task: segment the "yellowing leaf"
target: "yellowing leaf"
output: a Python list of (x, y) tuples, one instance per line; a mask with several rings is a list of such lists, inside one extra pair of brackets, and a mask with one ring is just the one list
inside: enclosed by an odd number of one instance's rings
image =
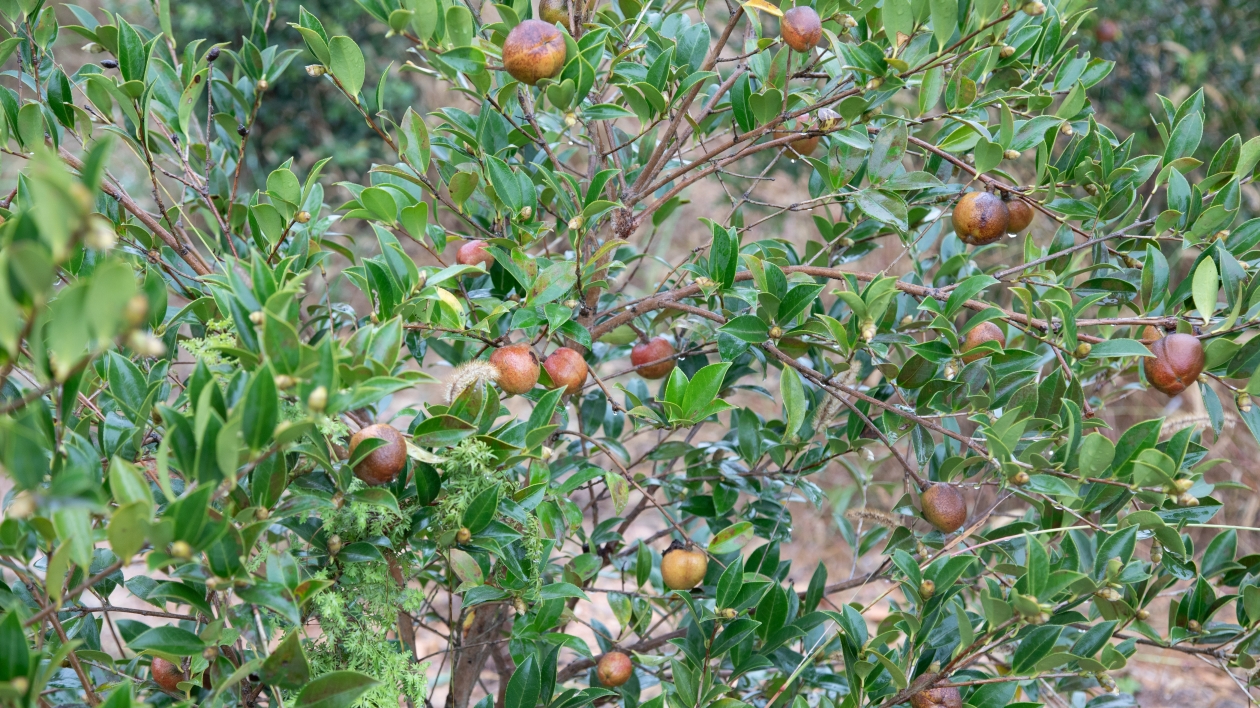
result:
[(765, 0), (748, 0), (742, 3), (746, 10), (759, 10), (778, 17), (783, 17), (783, 12), (779, 8), (771, 4)]

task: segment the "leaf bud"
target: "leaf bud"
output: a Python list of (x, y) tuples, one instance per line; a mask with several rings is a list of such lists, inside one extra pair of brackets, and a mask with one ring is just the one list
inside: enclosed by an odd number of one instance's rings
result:
[(877, 328), (875, 322), (872, 320), (868, 319), (861, 322), (861, 336), (864, 341), (868, 343), (874, 340), (877, 333)]
[(880, 77), (874, 77), (867, 82), (865, 86), (866, 90), (875, 90), (881, 87), (883, 83), (883, 79)]
[(322, 412), (326, 407), (328, 400), (328, 391), (326, 387), (322, 386), (318, 386), (310, 393), (307, 399), (307, 404), (309, 409), (316, 412)]
[(1179, 506), (1186, 507), (1195, 507), (1199, 505), (1199, 499), (1187, 491), (1177, 497), (1176, 502)]
[(1187, 478), (1180, 478), (1175, 481), (1173, 485), (1177, 492), (1182, 493), (1187, 492), (1194, 484), (1194, 480)]

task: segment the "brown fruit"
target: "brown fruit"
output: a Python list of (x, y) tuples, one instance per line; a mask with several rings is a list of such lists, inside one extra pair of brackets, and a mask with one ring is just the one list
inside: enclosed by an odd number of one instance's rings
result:
[(667, 588), (673, 590), (689, 590), (699, 585), (703, 580), (707, 571), (708, 560), (707, 556), (703, 551), (690, 547), (684, 547), (677, 543), (667, 550), (662, 558), (661, 567), (662, 580)]
[(961, 708), (962, 700), (958, 688), (952, 687), (929, 688), (913, 695), (910, 700), (911, 708)]
[(554, 25), (558, 23), (572, 30), (570, 26), (569, 6), (566, 0), (539, 0), (538, 9), (538, 16), (542, 21)]
[(533, 388), (538, 381), (540, 370), (540, 363), (537, 355), (528, 344), (516, 344), (500, 348), (491, 355), (490, 361), (499, 371), (498, 382), (501, 389), (510, 394), (524, 394)]
[(1152, 387), (1169, 396), (1177, 395), (1197, 380), (1205, 365), (1205, 355), (1200, 341), (1190, 334), (1174, 333), (1157, 340), (1150, 346), (1150, 350), (1156, 356), (1143, 358), (1144, 372)]
[(555, 387), (564, 387), (566, 393), (571, 395), (580, 391), (587, 378), (588, 366), (581, 354), (574, 350), (566, 347), (561, 347), (548, 356), (543, 365), (546, 369)]
[[(803, 136), (789, 142), (787, 147), (787, 151), (793, 158), (800, 158), (812, 155), (820, 144), (821, 136), (816, 135), (812, 136)], [(786, 137), (795, 133), (791, 131), (781, 131), (777, 130), (772, 132), (773, 138), (778, 139)]]
[(633, 668), (631, 660), (626, 654), (618, 651), (613, 651), (604, 655), (598, 662), (596, 671), (600, 682), (604, 685), (610, 687), (617, 687), (626, 683), (633, 674)]
[(1033, 221), (1035, 212), (1026, 202), (1021, 199), (1012, 199), (1006, 202), (1009, 218), (1007, 227), (1007, 231), (1012, 234), (1021, 232), (1029, 226)]
[(153, 680), (164, 689), (170, 692), (178, 692), (178, 684), (186, 679), (179, 666), (160, 657), (154, 656), (151, 661), (151, 675)]
[(461, 245), (457, 253), (457, 262), (462, 265), (476, 265), (489, 264), (493, 262), (493, 258), (486, 248), (486, 242), (479, 240), (470, 240)]
[(1145, 340), (1152, 343), (1164, 337), (1165, 335), (1164, 331), (1161, 329), (1152, 325), (1145, 325), (1141, 331), (1141, 339)]
[(523, 83), (534, 85), (540, 80), (553, 77), (563, 68), (566, 58), (566, 46), (562, 32), (553, 25), (541, 20), (530, 19), (522, 22), (510, 31), (504, 43), (502, 52), (504, 67), (513, 78)]
[(638, 369), (639, 375), (646, 379), (659, 379), (668, 376), (676, 366), (676, 360), (671, 358), (675, 353), (673, 346), (665, 339), (659, 337), (646, 342), (640, 342), (633, 347), (630, 357), (631, 364), (636, 367), (642, 367)]
[(991, 354), (987, 352), (977, 352), (970, 354), (965, 353), (986, 342), (996, 341), (1000, 347), (1004, 348), (1006, 343), (1004, 335), (999, 327), (992, 322), (984, 322), (968, 331), (961, 348), (964, 355), (961, 360), (965, 363), (970, 363)]
[(353, 435), (350, 441), (350, 456), (354, 457), (354, 451), (361, 442), (367, 439), (381, 439), (387, 442), (371, 452), (353, 468), (355, 476), (369, 485), (376, 486), (392, 483), (405, 466), (407, 458), (406, 444), (400, 432), (388, 424), (374, 424), (361, 429)]
[(1007, 231), (1010, 218), (1008, 208), (1001, 198), (988, 192), (981, 191), (967, 193), (956, 205), (952, 217), (952, 221), (955, 232), (963, 242), (973, 245), (984, 245), (999, 240)]
[(1119, 26), (1112, 20), (1103, 18), (1095, 28), (1095, 38), (1100, 43), (1106, 43), (1115, 41), (1119, 34)]
[(804, 6), (797, 6), (784, 13), (780, 23), (781, 34), (784, 42), (794, 50), (798, 52), (808, 52), (817, 45), (822, 36), (821, 22), (818, 14), (814, 9)]
[(951, 533), (961, 527), (966, 519), (967, 511), (965, 502), (960, 492), (953, 486), (946, 484), (934, 484), (921, 493), (922, 514), (927, 521), (944, 533)]

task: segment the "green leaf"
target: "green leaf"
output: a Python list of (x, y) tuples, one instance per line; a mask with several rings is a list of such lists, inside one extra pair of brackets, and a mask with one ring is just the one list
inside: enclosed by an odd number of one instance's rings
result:
[(1133, 357), (1150, 357), (1154, 356), (1147, 347), (1137, 340), (1124, 338), (1118, 338), (1093, 344), (1089, 355), (1089, 359), (1104, 358)]
[(497, 485), (483, 491), (473, 499), (463, 513), (462, 518), (462, 525), (467, 528), (471, 533), (475, 534), (486, 528), (494, 518), (499, 502), (501, 488)]
[(310, 683), (302, 690), (294, 704), (295, 708), (350, 708), (359, 697), (380, 683), (376, 680), (363, 674), (352, 671), (338, 671), (321, 676)]
[(735, 337), (743, 341), (754, 344), (764, 342), (769, 339), (769, 329), (765, 322), (753, 315), (742, 315), (732, 319), (720, 328), (720, 331)]
[(1082, 83), (1078, 81), (1072, 88), (1056, 112), (1055, 116), (1066, 120), (1075, 117), (1084, 107), (1086, 100), (1086, 93), (1085, 88)]
[(1215, 261), (1211, 257), (1203, 259), (1195, 270), (1192, 288), (1194, 305), (1205, 322), (1215, 314), (1217, 307), (1217, 297), (1219, 289), (1219, 275)]
[(958, 12), (958, 0), (931, 0), (930, 7), (933, 32), (939, 48), (938, 52), (943, 50), (946, 46), (946, 42), (951, 38), (957, 28)]
[(487, 155), (485, 159), (489, 180), (500, 200), (505, 203), (513, 213), (520, 211), (524, 205), (524, 200), (515, 176), (505, 162), (496, 157)]
[(357, 102), (359, 93), (364, 85), (365, 77), (365, 65), (363, 53), (357, 44), (347, 36), (333, 36), (329, 42), (330, 68), (333, 74), (346, 92)]
[(540, 694), (542, 681), (539, 668), (531, 652), (516, 669), (508, 683), (506, 694), (505, 708), (534, 708)]
[(1096, 433), (1085, 436), (1081, 442), (1079, 456), (1080, 471), (1083, 476), (1098, 477), (1110, 467), (1115, 457), (1115, 445), (1108, 438), (1101, 434)]
[(725, 379), (725, 375), (731, 365), (730, 361), (716, 364), (711, 364), (698, 371), (691, 379), (681, 403), (681, 407), (687, 417), (694, 420), (694, 416), (700, 412), (710, 404), (717, 400)]
[(739, 550), (745, 546), (754, 537), (754, 530), (750, 521), (740, 521), (723, 529), (714, 535), (709, 545), (709, 552), (715, 555), (721, 555)]
[(987, 172), (998, 166), (1002, 162), (1004, 150), (1000, 143), (993, 142), (981, 137), (974, 148), (975, 166), (977, 173), (982, 173)]
[(278, 419), (278, 395), (271, 367), (262, 367), (256, 371), (244, 396), (241, 424), (241, 430), (250, 449), (256, 451), (264, 449), (272, 438)]
[(150, 650), (176, 656), (191, 656), (199, 654), (203, 651), (206, 645), (197, 635), (185, 629), (172, 626), (160, 626), (148, 630), (128, 642), (128, 647), (134, 651), (139, 652)]
[(6, 682), (16, 677), (27, 677), (30, 663), (30, 647), (23, 629), (21, 618), (16, 610), (10, 610), (0, 624), (0, 682)]
[(439, 415), (423, 420), (412, 432), (412, 444), (421, 448), (436, 448), (453, 446), (463, 439), (476, 433), (478, 429), (470, 423), (450, 415)]
[(286, 638), (265, 660), (258, 672), (263, 683), (289, 690), (298, 690), (310, 682), (310, 668), (301, 643), (301, 631), (293, 630)]
[(1039, 661), (1050, 653), (1063, 630), (1061, 625), (1044, 625), (1035, 628), (1022, 639), (1012, 658), (1012, 672), (1021, 675), (1033, 668)]
[(786, 414), (786, 424), (785, 431), (789, 441), (795, 439), (799, 432), (807, 412), (808, 404), (801, 379), (795, 369), (786, 366), (781, 370), (780, 381), (780, 392), (783, 398), (783, 403)]
[(910, 0), (885, 0), (883, 8), (883, 24), (889, 42), (893, 44), (900, 44), (897, 37), (898, 33), (908, 38), (913, 31), (914, 15)]
[(452, 548), (449, 553), (452, 569), (464, 585), (475, 586), (484, 584), (484, 576), (481, 568), (475, 558), (467, 552), (457, 548)]
[(1169, 138), (1164, 155), (1164, 165), (1169, 164), (1181, 158), (1192, 156), (1201, 141), (1203, 130), (1203, 118), (1201, 113), (1195, 112), (1183, 119), (1177, 126)]
[(908, 135), (904, 123), (896, 122), (882, 130), (872, 145), (869, 161), (869, 172), (882, 181), (888, 179), (899, 167), (908, 147)]

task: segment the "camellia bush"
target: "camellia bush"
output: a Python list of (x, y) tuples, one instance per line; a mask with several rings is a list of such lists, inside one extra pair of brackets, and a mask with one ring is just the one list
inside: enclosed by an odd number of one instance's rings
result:
[[(767, 0), (571, 1), (359, 0), (382, 32), (373, 55), (397, 57), (389, 66), (368, 66), (356, 41), (329, 33), (313, 13), (279, 18), (265, 1), (245, 5), (253, 30), (228, 46), (175, 35), (168, 0), (133, 18), (30, 0), (0, 0), (4, 187), (0, 231), (0, 455), (7, 489), (0, 532), (0, 703), (15, 706), (429, 707), (439, 686), (449, 707), (789, 708), (1132, 705), (1113, 678), (1142, 645), (1181, 652), (1252, 693), (1260, 644), (1260, 555), (1238, 556), (1240, 528), (1225, 524), (1224, 501), (1240, 496), (1207, 455), (1222, 430), (1258, 433), (1260, 222), (1238, 219), (1241, 186), (1256, 175), (1260, 138), (1201, 147), (1205, 108), (1202, 91), (1151, 115), (1163, 152), (1146, 155), (1096, 120), (1089, 92), (1112, 68), (1071, 45), (1091, 10), (1083, 0), (824, 0), (790, 7)], [(329, 159), (245, 169), (259, 108), (280, 82), (329, 82), (379, 138), (379, 158), (360, 184), (320, 180)], [(833, 538), (796, 539), (848, 547), (855, 572), (791, 566), (791, 499), (827, 503), (823, 472), (851, 474)], [(1190, 416), (1118, 423), (1113, 403), (1181, 395)], [(441, 85), (455, 104), (426, 115), (388, 101), (393, 83)], [(662, 232), (693, 238), (662, 259)]]

